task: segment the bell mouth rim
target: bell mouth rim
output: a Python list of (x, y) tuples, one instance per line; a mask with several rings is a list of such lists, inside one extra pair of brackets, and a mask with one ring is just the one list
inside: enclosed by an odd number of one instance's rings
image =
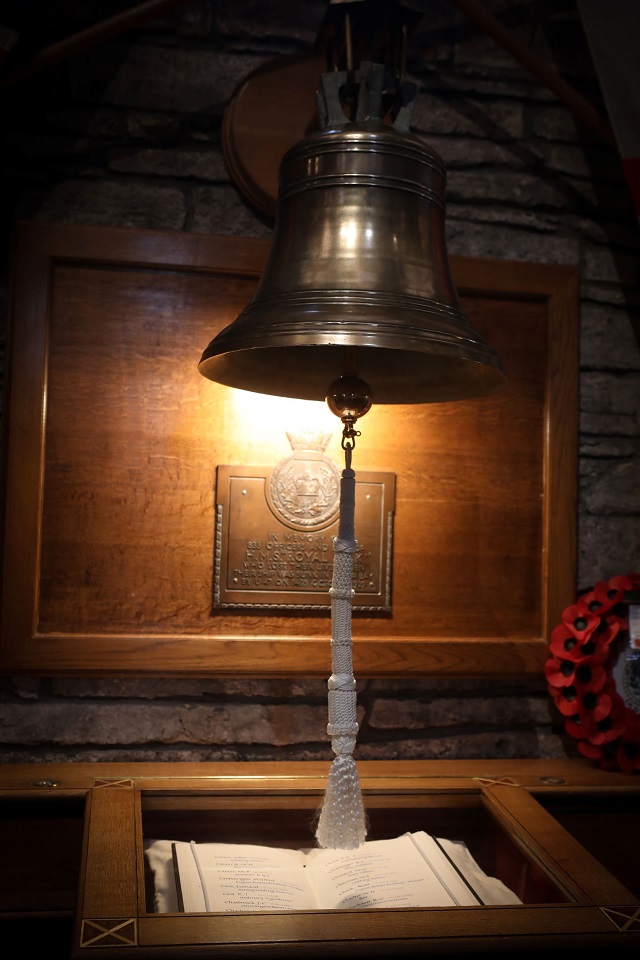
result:
[(347, 291), (308, 290), (274, 294), (252, 301), (235, 321), (219, 332), (210, 342), (202, 354), (201, 362), (219, 354), (245, 349), (271, 348), (279, 344), (286, 347), (347, 345), (383, 348), (387, 350), (408, 350), (418, 353), (446, 353), (502, 367), (497, 353), (481, 338), (457, 304), (447, 304), (413, 295), (355, 290)]
[(287, 345), (280, 343), (271, 346), (209, 354), (205, 351), (198, 365), (199, 372), (206, 378), (222, 385), (261, 394), (316, 401), (325, 401), (328, 390), (337, 375), (336, 371), (344, 372), (344, 357), (355, 352), (357, 373), (370, 385), (373, 406), (382, 405), (417, 404), (479, 399), (497, 393), (509, 381), (499, 362), (444, 352), (419, 353), (402, 349), (381, 349), (361, 344)]
[[(250, 390), (254, 381), (262, 386), (256, 392), (299, 396), (303, 399), (322, 399), (330, 383), (343, 372), (354, 372), (372, 386), (377, 402), (429, 402), (433, 399), (471, 398), (495, 391), (506, 379), (498, 354), (479, 336), (458, 306), (407, 295), (354, 291), (344, 292), (314, 290), (275, 295), (252, 301), (235, 321), (218, 333), (203, 351), (198, 369), (207, 378)], [(394, 370), (389, 396), (403, 399), (387, 399), (376, 385), (389, 379), (385, 367)], [(288, 366), (290, 379), (297, 384), (294, 394), (281, 393), (286, 387), (280, 374)], [(310, 371), (314, 383), (304, 381), (302, 370)], [(347, 353), (356, 369), (346, 371)], [(413, 395), (425, 395), (427, 400), (408, 400)], [(437, 394), (434, 384), (442, 380), (442, 391)]]
[[(312, 343), (304, 341), (303, 334), (268, 335), (271, 342), (261, 342), (258, 337), (249, 340), (244, 336), (242, 346), (227, 345), (223, 350), (215, 337), (205, 349), (198, 362), (198, 368), (205, 377), (207, 368), (212, 369), (214, 361), (250, 353), (273, 354), (276, 361), (280, 351), (299, 351), (302, 359), (303, 352), (327, 349), (342, 353), (355, 350), (358, 357), (363, 356), (362, 351), (372, 351), (415, 356), (424, 360), (438, 357), (465, 363), (473, 363), (492, 369), (506, 381), (503, 365), (495, 352), (481, 343), (467, 342), (463, 346), (445, 338), (430, 338), (428, 350), (425, 343), (418, 338), (406, 337), (403, 343), (393, 342), (381, 335), (350, 332), (340, 337), (326, 333), (321, 335)], [(336, 367), (335, 379), (347, 371)], [(357, 376), (363, 376), (357, 364)]]

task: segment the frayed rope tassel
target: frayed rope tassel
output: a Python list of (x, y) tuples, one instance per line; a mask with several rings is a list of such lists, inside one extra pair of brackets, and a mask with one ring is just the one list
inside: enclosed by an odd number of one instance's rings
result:
[(339, 535), (334, 541), (334, 565), (331, 591), (332, 605), (332, 674), (328, 682), (328, 717), (327, 733), (332, 739), (332, 747), (335, 757), (330, 768), (325, 793), (316, 828), (316, 838), (320, 847), (334, 849), (356, 849), (366, 840), (367, 822), (356, 763), (353, 757), (358, 729), (355, 681), (352, 671), (351, 611), (353, 594), (352, 581), (353, 554), (359, 548), (354, 536), (355, 478), (354, 471), (347, 467), (342, 473)]
[(339, 755), (333, 761), (330, 768), (325, 794), (316, 832), (316, 837), (320, 847), (335, 849), (355, 849), (365, 842), (367, 832), (366, 816), (363, 804), (358, 773), (353, 756)]

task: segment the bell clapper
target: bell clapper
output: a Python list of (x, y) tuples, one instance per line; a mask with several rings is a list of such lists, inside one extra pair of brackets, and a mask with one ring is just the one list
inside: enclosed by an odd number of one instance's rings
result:
[(326, 400), (332, 413), (340, 418), (343, 424), (342, 448), (345, 452), (346, 466), (348, 470), (351, 465), (351, 452), (355, 444), (355, 438), (360, 435), (360, 431), (355, 430), (354, 426), (357, 420), (368, 412), (372, 405), (372, 396), (370, 388), (366, 382), (353, 373), (345, 373), (330, 385), (327, 395)]

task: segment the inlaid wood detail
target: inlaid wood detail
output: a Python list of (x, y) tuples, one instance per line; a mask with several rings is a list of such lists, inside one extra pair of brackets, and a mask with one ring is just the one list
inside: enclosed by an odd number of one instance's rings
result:
[(138, 941), (137, 934), (137, 918), (110, 918), (108, 919), (83, 919), (80, 944), (81, 947), (125, 947), (136, 946)]
[(600, 907), (603, 913), (615, 926), (619, 931), (624, 932), (632, 931), (636, 932), (640, 931), (640, 907), (635, 909), (627, 907)]
[(508, 777), (491, 778), (487, 777), (476, 777), (475, 780), (484, 785), (493, 785), (506, 784), (515, 786), (519, 786), (518, 782)]
[(121, 788), (132, 789), (134, 785), (134, 781), (130, 778), (121, 779), (99, 778), (95, 778), (92, 785), (96, 788), (108, 787), (111, 788)]

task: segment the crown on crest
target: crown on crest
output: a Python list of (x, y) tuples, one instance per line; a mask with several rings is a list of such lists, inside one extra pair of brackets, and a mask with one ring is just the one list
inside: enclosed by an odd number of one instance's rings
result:
[(313, 451), (324, 452), (329, 444), (332, 435), (316, 431), (307, 431), (291, 432), (287, 431), (286, 435), (293, 450), (306, 451)]

